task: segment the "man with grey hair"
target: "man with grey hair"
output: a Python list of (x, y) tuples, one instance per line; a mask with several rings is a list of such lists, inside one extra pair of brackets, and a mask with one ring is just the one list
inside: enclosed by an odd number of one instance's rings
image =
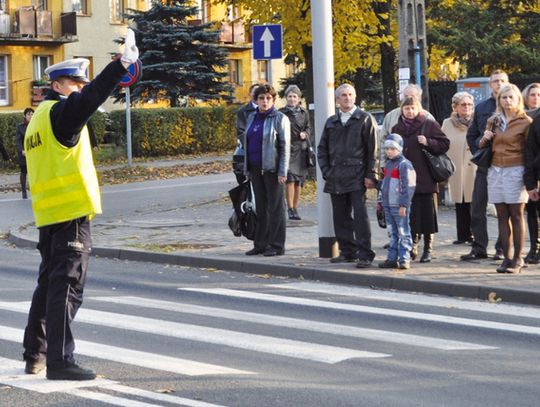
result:
[(354, 87), (348, 84), (343, 84), (337, 88), (335, 93), (339, 109), (338, 113), (328, 118), (324, 127), (317, 151), (318, 163), (325, 181), (324, 192), (331, 194), (334, 229), (340, 251), (340, 255), (331, 259), (331, 263), (350, 262), (357, 261), (356, 268), (368, 268), (376, 255), (371, 248), (371, 231), (365, 201), (365, 193), (368, 188), (375, 188), (377, 181), (377, 126), (373, 117), (355, 105), (356, 93)]
[[(379, 137), (379, 145), (383, 145), (387, 135), (392, 133), (392, 129), (398, 122), (401, 113), (401, 109), (399, 106), (392, 110), (385, 115)], [(422, 96), (422, 88), (416, 84), (408, 84), (403, 89), (400, 99), (402, 100), (408, 97), (413, 97), (420, 101)], [(384, 149), (380, 149), (379, 154), (380, 166), (384, 167), (385, 159)], [(431, 120), (435, 120), (431, 113), (425, 110), (423, 111), (427, 119)]]

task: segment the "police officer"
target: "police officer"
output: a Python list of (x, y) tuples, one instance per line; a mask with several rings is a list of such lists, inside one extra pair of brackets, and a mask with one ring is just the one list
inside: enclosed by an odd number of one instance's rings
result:
[(90, 83), (84, 74), (90, 62), (83, 58), (72, 59), (48, 67), (45, 71), (51, 81), (51, 89), (46, 98), (39, 106), (28, 126), (24, 141), (34, 216), (39, 232), (38, 248), (42, 259), (39, 269), (38, 283), (33, 296), (23, 343), (24, 348), (25, 372), (29, 374), (37, 374), (47, 366), (47, 378), (53, 380), (91, 380), (95, 378), (95, 373), (78, 365), (73, 358), (74, 342), (70, 326), (82, 301), (89, 254), (91, 249), (90, 221), (95, 214), (101, 213), (100, 193), (86, 124), (90, 117), (109, 96), (125, 74), (128, 66), (136, 62), (139, 53), (136, 45), (133, 31), (128, 29), (123, 55), (106, 66), (102, 72)]

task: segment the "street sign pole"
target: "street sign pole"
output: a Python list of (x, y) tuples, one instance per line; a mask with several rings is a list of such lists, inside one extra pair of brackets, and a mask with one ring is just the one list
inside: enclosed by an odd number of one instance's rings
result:
[[(335, 113), (334, 80), (334, 71), (332, 25), (332, 15), (331, 0), (311, 0), (313, 50), (313, 72), (315, 112), (315, 124), (316, 144), (318, 145), (327, 119)], [(338, 256), (338, 251), (332, 221), (332, 210), (329, 195), (323, 192), (324, 181), (319, 167), (317, 167), (317, 198), (319, 245), (319, 257), (328, 258)]]
[(127, 150), (128, 166), (132, 168), (132, 145), (131, 124), (131, 120), (130, 97), (130, 89), (128, 85), (125, 89), (126, 103), (126, 128), (127, 146)]
[(123, 76), (119, 84), (120, 86), (125, 88), (126, 106), (126, 128), (127, 150), (128, 166), (132, 168), (132, 140), (131, 123), (130, 90), (130, 86), (137, 82), (142, 76), (142, 64), (140, 60), (138, 60), (129, 66), (128, 66), (126, 75)]

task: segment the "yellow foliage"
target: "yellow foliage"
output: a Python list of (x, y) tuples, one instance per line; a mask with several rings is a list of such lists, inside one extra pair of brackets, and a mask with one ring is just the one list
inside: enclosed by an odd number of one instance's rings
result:
[[(373, 0), (332, 0), (334, 48), (334, 63), (336, 75), (340, 76), (346, 73), (355, 71), (359, 68), (366, 68), (376, 72), (380, 67), (379, 45), (384, 42), (393, 41), (393, 38), (386, 38), (377, 34), (382, 20), (388, 19), (387, 12), (378, 15), (373, 11)], [(283, 24), (284, 34), (283, 42), (284, 52), (288, 54), (303, 55), (302, 46), (311, 46), (311, 23), (310, 0), (274, 0), (270, 2), (263, 2), (259, 0), (235, 0), (235, 5), (241, 5), (244, 9), (251, 10), (247, 20), (248, 24), (279, 23)]]
[(429, 56), (429, 61), (428, 76), (429, 80), (447, 80), (451, 81), (459, 79), (459, 78), (463, 72), (460, 71), (466, 68), (457, 61), (454, 55), (447, 56), (445, 50), (439, 48), (434, 46), (430, 49)]

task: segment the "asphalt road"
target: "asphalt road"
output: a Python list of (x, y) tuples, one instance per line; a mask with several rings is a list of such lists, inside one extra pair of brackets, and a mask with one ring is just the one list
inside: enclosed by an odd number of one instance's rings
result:
[(11, 247), (4, 242), (0, 248), (0, 406), (195, 406), (199, 407), (222, 406), (538, 406), (540, 368), (537, 361), (540, 347), (540, 313), (538, 308), (506, 305), (390, 292), (234, 273), (92, 258), (84, 303), (74, 325), (79, 361), (100, 373), (99, 381), (81, 383), (49, 382), (42, 377), (23, 375), (20, 344), (39, 259), (36, 251)]

